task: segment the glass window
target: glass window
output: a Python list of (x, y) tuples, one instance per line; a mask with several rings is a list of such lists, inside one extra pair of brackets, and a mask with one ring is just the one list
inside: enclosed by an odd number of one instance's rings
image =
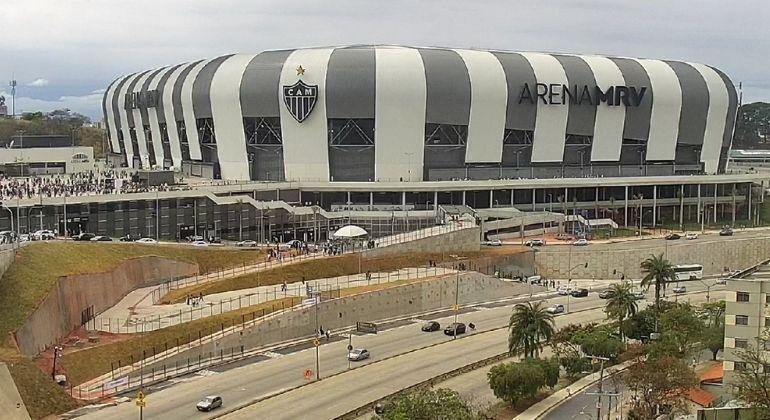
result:
[(770, 294), (766, 294), (765, 296), (766, 300), (766, 303), (769, 304), (770, 304)]
[(749, 293), (745, 292), (737, 292), (736, 297), (736, 301), (739, 302), (749, 302)]
[(746, 366), (745, 362), (734, 362), (734, 370), (737, 371), (741, 371), (745, 370)]
[(747, 348), (748, 344), (748, 341), (745, 339), (735, 339), (735, 348)]
[(748, 325), (748, 316), (742, 315), (736, 315), (735, 321), (735, 325)]

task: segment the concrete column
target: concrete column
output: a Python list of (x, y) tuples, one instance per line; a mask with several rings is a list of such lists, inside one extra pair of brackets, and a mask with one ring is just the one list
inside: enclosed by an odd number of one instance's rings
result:
[(512, 187), (510, 194), (510, 199), (511, 207), (514, 207), (514, 190)]
[(697, 193), (697, 210), (696, 215), (697, 217), (695, 222), (700, 223), (701, 221), (701, 184), (698, 184)]
[(563, 201), (564, 205), (565, 215), (566, 216), (568, 212), (568, 202), (569, 204), (568, 195), (568, 189), (566, 186), (564, 189), (564, 196)]
[(749, 189), (748, 194), (748, 218), (750, 225), (754, 226), (751, 222), (752, 218), (752, 187), (751, 189), (752, 184), (751, 182), (747, 184)]
[(718, 184), (714, 184), (714, 207), (713, 211), (714, 221), (716, 224), (717, 216), (717, 198)]
[(402, 191), (402, 206), (406, 206), (406, 192), (404, 191)]
[(348, 190), (346, 197), (347, 197), (346, 202), (346, 204), (351, 203), (351, 194)]
[(627, 185), (623, 188), (625, 189), (624, 196), (624, 225), (627, 229), (628, 227), (628, 196), (629, 188)]
[(599, 218), (598, 211), (599, 190), (599, 187), (596, 187), (595, 190), (595, 209), (594, 218), (597, 219)]
[(732, 226), (735, 226), (736, 216), (736, 184), (733, 184), (732, 187)]
[(369, 194), (369, 198), (370, 210), (374, 209), (373, 208), (374, 203), (373, 202), (373, 192), (370, 192)]
[(535, 211), (536, 211), (536, 188), (533, 188), (532, 191), (532, 210)]
[(462, 192), (462, 205), (466, 205), (466, 192), (464, 189)]
[(653, 196), (652, 217), (652, 227), (654, 230), (656, 226), (657, 212), (657, 185), (653, 185)]
[(683, 214), (684, 210), (684, 197), (685, 199), (684, 190), (684, 185), (683, 183), (680, 187), (680, 210), (679, 214), (680, 230), (684, 230)]
[(280, 199), (280, 189), (276, 188), (276, 201), (279, 201)]
[(298, 200), (301, 206), (302, 205), (304, 204), (302, 200), (302, 190), (300, 189), (298, 189)]
[(489, 192), (489, 196), (490, 208), (494, 208), (493, 190), (490, 190)]
[(433, 198), (433, 209), (436, 210), (437, 210), (438, 205), (437, 204), (438, 196), (438, 192), (436, 191), (434, 191)]

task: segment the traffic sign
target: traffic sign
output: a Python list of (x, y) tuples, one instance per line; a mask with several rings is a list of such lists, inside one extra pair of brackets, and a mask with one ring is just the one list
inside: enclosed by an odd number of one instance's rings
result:
[(459, 305), (455, 304), (456, 305), (452, 305), (454, 306), (452, 307), (454, 311), (458, 311), (459, 309)]
[(311, 380), (313, 376), (313, 371), (310, 369), (306, 369), (304, 372), (304, 376), (305, 380)]
[(145, 406), (146, 408), (146, 401), (137, 399), (135, 403), (136, 405), (136, 406), (144, 408)]
[(144, 400), (145, 396), (141, 390), (140, 389), (137, 393), (137, 397), (136, 395), (137, 400)]
[(320, 346), (320, 342), (318, 338), (314, 339), (313, 343), (315, 347), (316, 347)]
[(353, 349), (353, 347), (350, 343), (347, 347), (348, 352), (349, 351), (352, 351)]

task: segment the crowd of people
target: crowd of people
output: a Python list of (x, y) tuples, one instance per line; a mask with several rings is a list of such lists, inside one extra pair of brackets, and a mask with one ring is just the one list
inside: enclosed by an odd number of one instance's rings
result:
[(165, 184), (160, 186), (148, 187), (140, 182), (134, 172), (110, 170), (93, 170), (79, 173), (23, 177), (25, 178), (8, 178), (0, 175), (0, 200), (27, 199), (42, 197), (54, 197), (128, 193), (170, 190), (176, 188)]

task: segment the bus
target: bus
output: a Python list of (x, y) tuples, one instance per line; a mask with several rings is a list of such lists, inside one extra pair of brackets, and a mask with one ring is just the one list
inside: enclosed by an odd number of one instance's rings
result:
[(676, 281), (699, 280), (703, 278), (703, 266), (699, 264), (685, 264), (681, 265), (675, 265), (674, 269)]

